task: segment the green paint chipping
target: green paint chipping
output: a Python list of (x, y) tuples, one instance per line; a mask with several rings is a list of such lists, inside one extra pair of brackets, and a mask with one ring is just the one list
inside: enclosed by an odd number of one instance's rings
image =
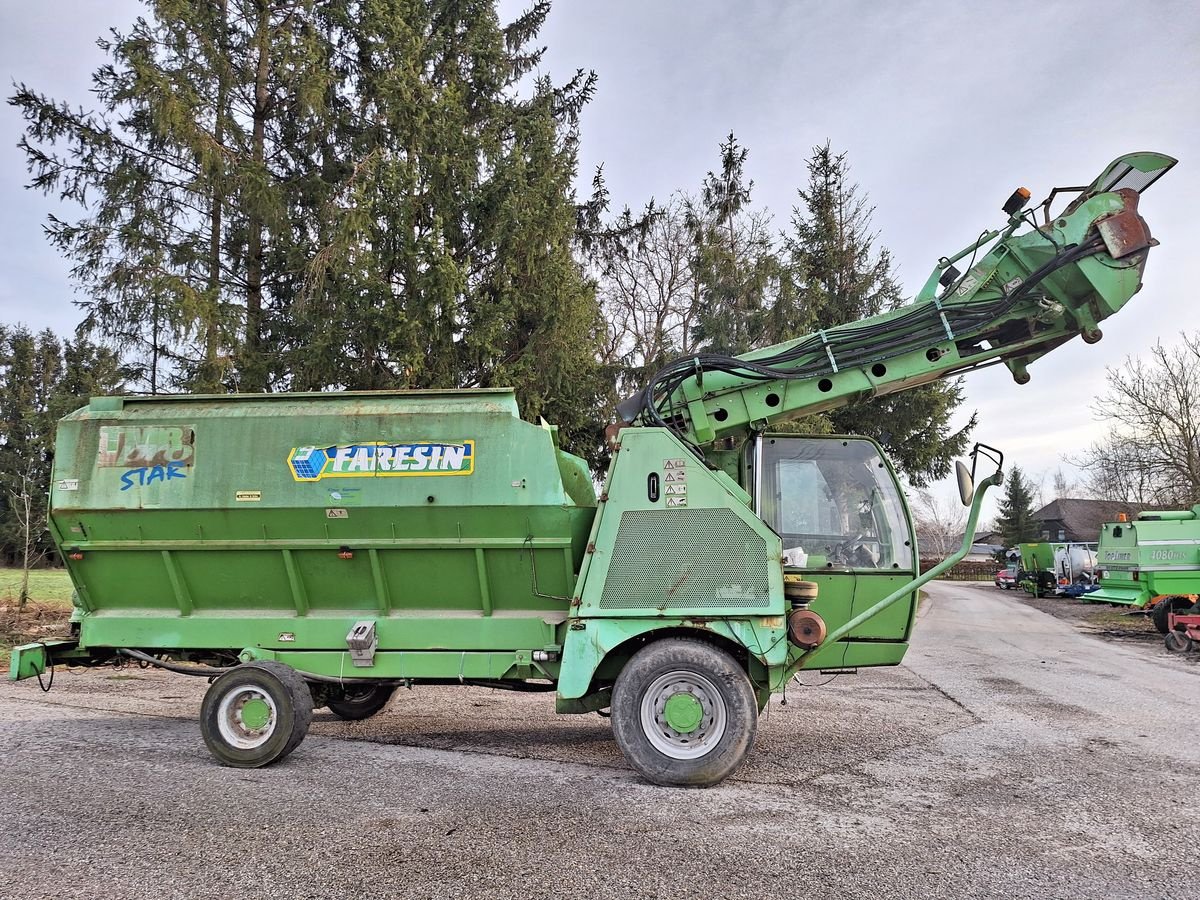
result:
[(694, 695), (686, 692), (678, 692), (669, 697), (665, 704), (664, 713), (667, 723), (672, 729), (681, 734), (688, 734), (696, 730), (702, 720), (703, 710), (701, 703)]
[(270, 720), (271, 712), (269, 704), (262, 699), (254, 698), (245, 702), (241, 709), (241, 721), (249, 729), (257, 731), (266, 727)]

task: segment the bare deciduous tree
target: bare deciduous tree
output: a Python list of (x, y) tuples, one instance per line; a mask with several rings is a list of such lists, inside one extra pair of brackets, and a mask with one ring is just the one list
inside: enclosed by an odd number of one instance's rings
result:
[(691, 352), (693, 331), (698, 311), (698, 288), (693, 269), (694, 246), (686, 221), (688, 202), (686, 197), (675, 195), (651, 220), (641, 240), (607, 259), (599, 279), (599, 292), (609, 325), (605, 362), (614, 365), (620, 373), (621, 390), (633, 390), (642, 386), (650, 372), (671, 358)]
[(29, 581), (31, 569), (41, 563), (46, 555), (45, 545), (42, 539), (47, 530), (44, 507), (38, 503), (34, 492), (38, 490), (38, 481), (33, 472), (33, 466), (29, 465), (21, 474), (19, 482), (9, 492), (9, 498), (16, 528), (22, 571), (18, 602), (18, 609), (24, 609), (29, 597)]
[(967, 510), (953, 499), (937, 497), (927, 490), (921, 490), (916, 493), (916, 501), (913, 510), (920, 550), (923, 558), (946, 558), (957, 549), (963, 537), (967, 520)]
[(1130, 358), (1119, 368), (1107, 370), (1107, 391), (1099, 400), (1099, 416), (1110, 424), (1110, 435), (1085, 450), (1075, 462), (1087, 471), (1089, 489), (1094, 495), (1107, 499), (1159, 505), (1188, 506), (1200, 500), (1200, 333), (1182, 334), (1180, 345), (1155, 344), (1149, 360)]
[(1056, 468), (1052, 476), (1052, 487), (1054, 499), (1060, 499), (1069, 497), (1078, 490), (1079, 486), (1078, 482), (1070, 478), (1061, 467)]

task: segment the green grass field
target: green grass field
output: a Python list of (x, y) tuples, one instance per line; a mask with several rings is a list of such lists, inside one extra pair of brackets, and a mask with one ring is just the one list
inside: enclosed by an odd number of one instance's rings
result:
[[(72, 585), (67, 572), (63, 569), (31, 570), (29, 581), (29, 593), (32, 600), (69, 607), (71, 603)], [(19, 597), (22, 575), (21, 569), (0, 568), (0, 606), (16, 605)]]
[(64, 628), (71, 611), (72, 584), (65, 570), (61, 569), (32, 570), (29, 579), (29, 599), (24, 610), (17, 610), (23, 572), (18, 569), (0, 568), (0, 678), (3, 678), (9, 664), (9, 647), (31, 640), (42, 639), (42, 635), (52, 635)]

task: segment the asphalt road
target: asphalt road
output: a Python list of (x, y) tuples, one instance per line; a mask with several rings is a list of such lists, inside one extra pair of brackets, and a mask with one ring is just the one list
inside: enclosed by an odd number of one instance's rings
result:
[(1200, 782), (1194, 770), (1200, 708), (1200, 667), (1154, 646), (1108, 644), (987, 587), (933, 585), (905, 666), (828, 680), (811, 675), (764, 715), (753, 757), (729, 783), (706, 790), (663, 789), (644, 784), (622, 763), (603, 718), (556, 717), (549, 698), (470, 689), (427, 688), (399, 694), (386, 711), (367, 723), (344, 723), (320, 712), (306, 742), (280, 766), (251, 771), (220, 768), (210, 760), (195, 724), (203, 681), (133, 669), (61, 675), (48, 696), (28, 682), (0, 687), (0, 897), (621, 897), (814, 897), (1195, 898), (1200, 849)]

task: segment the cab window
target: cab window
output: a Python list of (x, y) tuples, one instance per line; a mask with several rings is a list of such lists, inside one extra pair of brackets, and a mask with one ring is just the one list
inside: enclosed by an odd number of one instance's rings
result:
[(761, 438), (758, 444), (757, 512), (781, 536), (787, 565), (803, 568), (846, 568), (876, 570), (912, 568), (911, 538), (897, 483), (874, 444), (858, 439), (773, 436)]

